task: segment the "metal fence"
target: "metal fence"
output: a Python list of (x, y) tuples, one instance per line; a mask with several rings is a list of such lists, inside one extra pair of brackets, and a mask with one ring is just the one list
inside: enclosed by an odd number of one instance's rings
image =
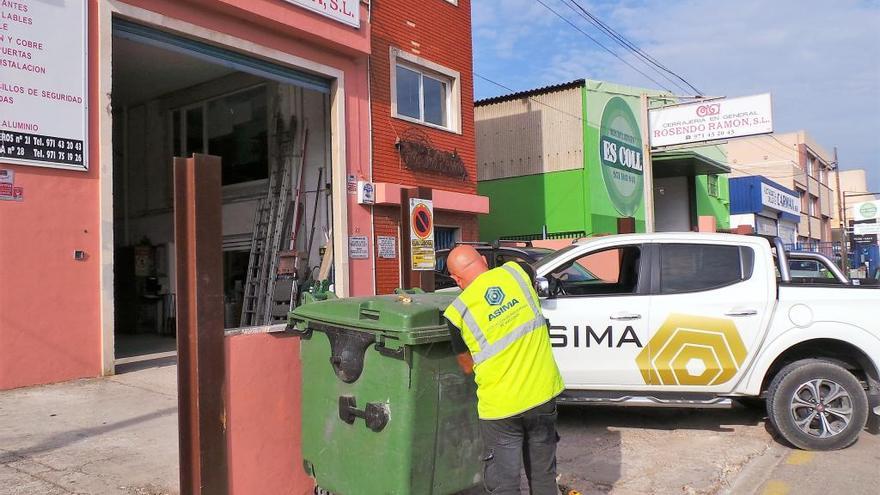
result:
[(841, 242), (818, 242), (813, 241), (809, 242), (786, 244), (785, 249), (792, 251), (802, 251), (819, 253), (824, 255), (833, 260), (839, 260), (841, 249)]
[[(863, 245), (851, 243), (849, 249), (849, 267), (852, 271), (848, 274), (857, 278), (872, 277), (880, 264), (880, 247), (873, 245)], [(826, 256), (838, 265), (841, 265), (841, 243), (839, 242), (817, 242), (799, 243), (786, 245), (786, 250), (815, 252), (820, 253)]]
[(530, 241), (532, 240), (555, 239), (571, 239), (585, 237), (588, 235), (583, 231), (571, 231), (567, 232), (543, 233), (518, 235), (507, 235), (499, 237), (505, 240)]

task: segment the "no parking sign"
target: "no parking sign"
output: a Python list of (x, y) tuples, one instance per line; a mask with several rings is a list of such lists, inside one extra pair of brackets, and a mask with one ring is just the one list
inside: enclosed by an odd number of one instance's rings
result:
[(434, 228), (433, 219), (433, 205), (431, 200), (410, 198), (410, 228), (411, 250), (411, 262), (412, 270), (419, 271), (427, 271), (434, 270), (435, 262)]

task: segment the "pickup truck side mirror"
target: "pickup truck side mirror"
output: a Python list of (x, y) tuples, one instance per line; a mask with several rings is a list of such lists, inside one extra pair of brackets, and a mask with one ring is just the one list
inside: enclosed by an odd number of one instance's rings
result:
[(550, 290), (550, 285), (549, 280), (545, 277), (535, 277), (535, 289), (537, 294), (539, 298), (544, 299), (551, 297)]

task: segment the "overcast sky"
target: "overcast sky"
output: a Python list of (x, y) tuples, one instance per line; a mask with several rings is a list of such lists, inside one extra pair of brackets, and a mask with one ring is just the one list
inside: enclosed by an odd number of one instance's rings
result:
[[(625, 0), (619, 1), (577, 0), (586, 9), (707, 95), (739, 96), (768, 92), (773, 94), (774, 126), (779, 133), (804, 129), (826, 149), (838, 146), (842, 169), (867, 168), (871, 189), (880, 192), (880, 0), (770, 0)], [(473, 0), (475, 72), (516, 91), (583, 78), (597, 79), (644, 87), (667, 87), (682, 92), (572, 11), (560, 0), (541, 0), (657, 82), (653, 82), (604, 50), (534, 0)], [(477, 99), (510, 92), (475, 76)]]

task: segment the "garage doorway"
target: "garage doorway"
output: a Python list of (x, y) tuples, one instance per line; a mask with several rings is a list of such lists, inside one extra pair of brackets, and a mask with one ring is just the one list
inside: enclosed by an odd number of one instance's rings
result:
[[(114, 273), (114, 351), (117, 364), (173, 356), (175, 348), (176, 279), (174, 254), (172, 158), (206, 152), (222, 159), (223, 204), (222, 208), (225, 321), (228, 328), (239, 326), (244, 285), (247, 273), (257, 204), (268, 195), (270, 173), (282, 169), (282, 160), (291, 160), (291, 190), (297, 186), (304, 128), (309, 130), (302, 183), (300, 229), (296, 250), (312, 250), (303, 256), (308, 267), (319, 266), (321, 249), (330, 241), (332, 233), (332, 191), (329, 81), (258, 59), (124, 20), (114, 18), (112, 44), (113, 193)], [(292, 144), (293, 156), (281, 151), (281, 141)]]
[(693, 178), (684, 176), (674, 177), (654, 178), (654, 185), (655, 228), (657, 232), (689, 232), (696, 226), (695, 214)]

